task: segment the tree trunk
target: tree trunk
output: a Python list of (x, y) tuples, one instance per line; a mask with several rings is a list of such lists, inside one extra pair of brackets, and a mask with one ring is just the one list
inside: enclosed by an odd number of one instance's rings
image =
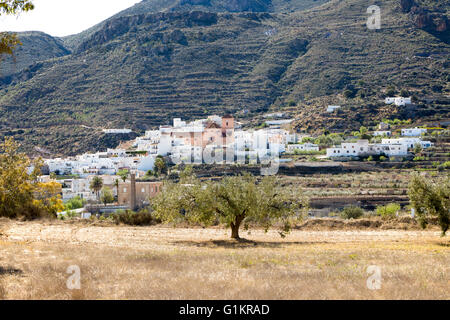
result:
[(239, 235), (239, 231), (240, 227), (241, 224), (244, 219), (244, 216), (237, 216), (235, 220), (235, 222), (231, 223), (232, 234), (231, 237), (233, 239), (240, 239)]
[(240, 227), (239, 225), (235, 225), (233, 222), (231, 225), (232, 233), (231, 238), (234, 239), (240, 239), (239, 234), (239, 227)]

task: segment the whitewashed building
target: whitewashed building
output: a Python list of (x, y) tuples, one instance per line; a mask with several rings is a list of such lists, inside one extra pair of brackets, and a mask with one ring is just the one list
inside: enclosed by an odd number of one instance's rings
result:
[(380, 155), (389, 156), (387, 157), (396, 156), (404, 156), (408, 155), (408, 149), (405, 145), (399, 144), (387, 144), (383, 143), (379, 144), (370, 144), (368, 140), (360, 140), (353, 143), (343, 143), (339, 146), (327, 149), (327, 158), (354, 157), (362, 157)]
[(391, 131), (376, 131), (372, 134), (375, 136), (390, 136), (392, 135)]
[(127, 134), (133, 132), (131, 131), (133, 130), (124, 128), (122, 129), (103, 129), (103, 132), (107, 134)]
[(289, 124), (293, 122), (295, 120), (293, 119), (283, 119), (281, 120), (269, 120), (265, 122), (268, 126), (280, 126)]
[(421, 128), (417, 128), (418, 127), (414, 128), (410, 128), (402, 129), (401, 131), (401, 135), (404, 136), (411, 136), (415, 137), (420, 136), (425, 133), (427, 133), (427, 129)]
[(287, 147), (287, 152), (292, 153), (294, 153), (296, 150), (301, 151), (319, 151), (319, 146), (315, 144), (309, 143), (306, 143), (302, 144), (288, 144)]
[(394, 104), (397, 106), (404, 106), (412, 104), (412, 102), (411, 98), (399, 97), (389, 97), (385, 99), (385, 104)]
[(96, 194), (90, 188), (90, 179), (84, 178), (86, 179), (67, 179), (63, 181), (62, 196), (62, 200), (65, 201), (72, 199), (76, 197), (79, 197), (88, 201), (91, 200), (96, 200), (97, 198)]
[(407, 148), (410, 149), (414, 148), (417, 144), (420, 144), (424, 149), (432, 147), (433, 145), (434, 144), (429, 141), (422, 141), (422, 139), (418, 138), (400, 138), (396, 139), (383, 139), (382, 142), (384, 144), (389, 144), (387, 145), (395, 144), (399, 144), (403, 145)]
[(330, 113), (334, 112), (334, 111), (339, 109), (342, 107), (338, 105), (329, 105), (327, 108), (327, 112)]

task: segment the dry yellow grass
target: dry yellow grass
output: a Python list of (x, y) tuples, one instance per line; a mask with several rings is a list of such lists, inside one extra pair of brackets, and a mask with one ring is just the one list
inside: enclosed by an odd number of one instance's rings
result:
[[(79, 223), (55, 222), (14, 222), (0, 219), (0, 299), (450, 299), (449, 263), (450, 259), (450, 242), (448, 237), (441, 238), (438, 231), (398, 231), (394, 230), (364, 231), (352, 230), (342, 231), (294, 231), (285, 239), (281, 239), (275, 230), (266, 234), (260, 230), (241, 234), (251, 241), (241, 242), (228, 241), (228, 230), (216, 228), (202, 229), (151, 227), (142, 228), (92, 225)], [(380, 290), (369, 290), (365, 284), (369, 275), (365, 272), (370, 265), (380, 266), (382, 273), (382, 286)], [(81, 270), (81, 290), (68, 290), (65, 283), (70, 275), (65, 272), (70, 265), (78, 265)]]

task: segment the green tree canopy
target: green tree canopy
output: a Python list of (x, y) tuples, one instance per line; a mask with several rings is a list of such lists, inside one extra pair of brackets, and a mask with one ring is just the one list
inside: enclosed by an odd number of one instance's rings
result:
[(28, 157), (24, 154), (18, 151), (19, 146), (11, 137), (0, 144), (0, 216), (7, 217), (14, 217), (25, 213), (24, 211), (28, 210), (33, 200), (33, 184), (36, 180), (37, 174), (28, 174), (28, 169), (32, 164)]
[(91, 180), (90, 185), (90, 189), (93, 191), (97, 194), (97, 198), (99, 198), (99, 193), (100, 191), (103, 187), (103, 182), (102, 178), (96, 176)]
[(107, 187), (104, 187), (101, 191), (100, 200), (105, 206), (110, 203), (113, 203), (115, 199), (113, 193), (111, 189)]
[(267, 230), (276, 223), (281, 227), (280, 235), (284, 236), (290, 229), (293, 222), (301, 218), (308, 205), (308, 201), (298, 188), (282, 187), (275, 177), (265, 177), (259, 180), (248, 174), (243, 176), (227, 177), (217, 182), (211, 181), (202, 183), (194, 177), (189, 178), (189, 183), (185, 180), (178, 183), (166, 182), (161, 193), (153, 201), (154, 215), (163, 221), (174, 222), (186, 220), (204, 225), (210, 225), (216, 222), (224, 223), (232, 229), (231, 237), (239, 240), (239, 229), (243, 224), (247, 230), (250, 224), (263, 226)]
[(129, 174), (129, 170), (123, 169), (125, 170), (119, 170), (117, 174), (119, 176), (120, 176), (123, 182), (126, 182), (127, 179)]
[(373, 137), (372, 136), (368, 134), (368, 128), (361, 126), (359, 130), (359, 131), (352, 132), (353, 136), (358, 137), (356, 138), (369, 140)]
[(162, 156), (158, 156), (155, 161), (155, 165), (154, 172), (155, 172), (157, 176), (163, 174), (167, 174), (168, 170), (168, 168), (167, 164), (165, 160)]
[(314, 143), (319, 145), (321, 147), (330, 147), (334, 145), (339, 145), (342, 141), (343, 140), (341, 135), (337, 133), (331, 133), (327, 135), (324, 134), (318, 137), (314, 140)]
[(30, 218), (36, 218), (44, 215), (49, 216), (56, 217), (56, 212), (62, 211), (63, 207), (60, 197), (61, 185), (55, 182), (41, 183), (37, 180), (43, 160), (39, 159), (32, 161), (23, 153), (19, 152), (19, 145), (11, 138), (7, 138), (0, 145), (0, 216), (11, 218), (21, 217)]
[(431, 216), (436, 216), (444, 236), (450, 225), (450, 180), (448, 176), (436, 182), (425, 178), (415, 173), (412, 178), (409, 187), (409, 192), (408, 192), (411, 204), (418, 214), (419, 221), (424, 229), (428, 223), (427, 219)]
[(69, 200), (65, 203), (65, 210), (74, 210), (78, 209), (83, 208), (87, 201), (78, 196), (75, 197)]

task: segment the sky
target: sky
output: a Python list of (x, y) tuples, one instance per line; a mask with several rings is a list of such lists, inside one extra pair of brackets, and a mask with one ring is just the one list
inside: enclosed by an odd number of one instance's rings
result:
[(35, 9), (33, 11), (22, 13), (18, 16), (0, 16), (0, 31), (41, 31), (54, 36), (65, 36), (78, 33), (87, 29), (121, 11), (141, 1), (142, 0), (34, 0)]

